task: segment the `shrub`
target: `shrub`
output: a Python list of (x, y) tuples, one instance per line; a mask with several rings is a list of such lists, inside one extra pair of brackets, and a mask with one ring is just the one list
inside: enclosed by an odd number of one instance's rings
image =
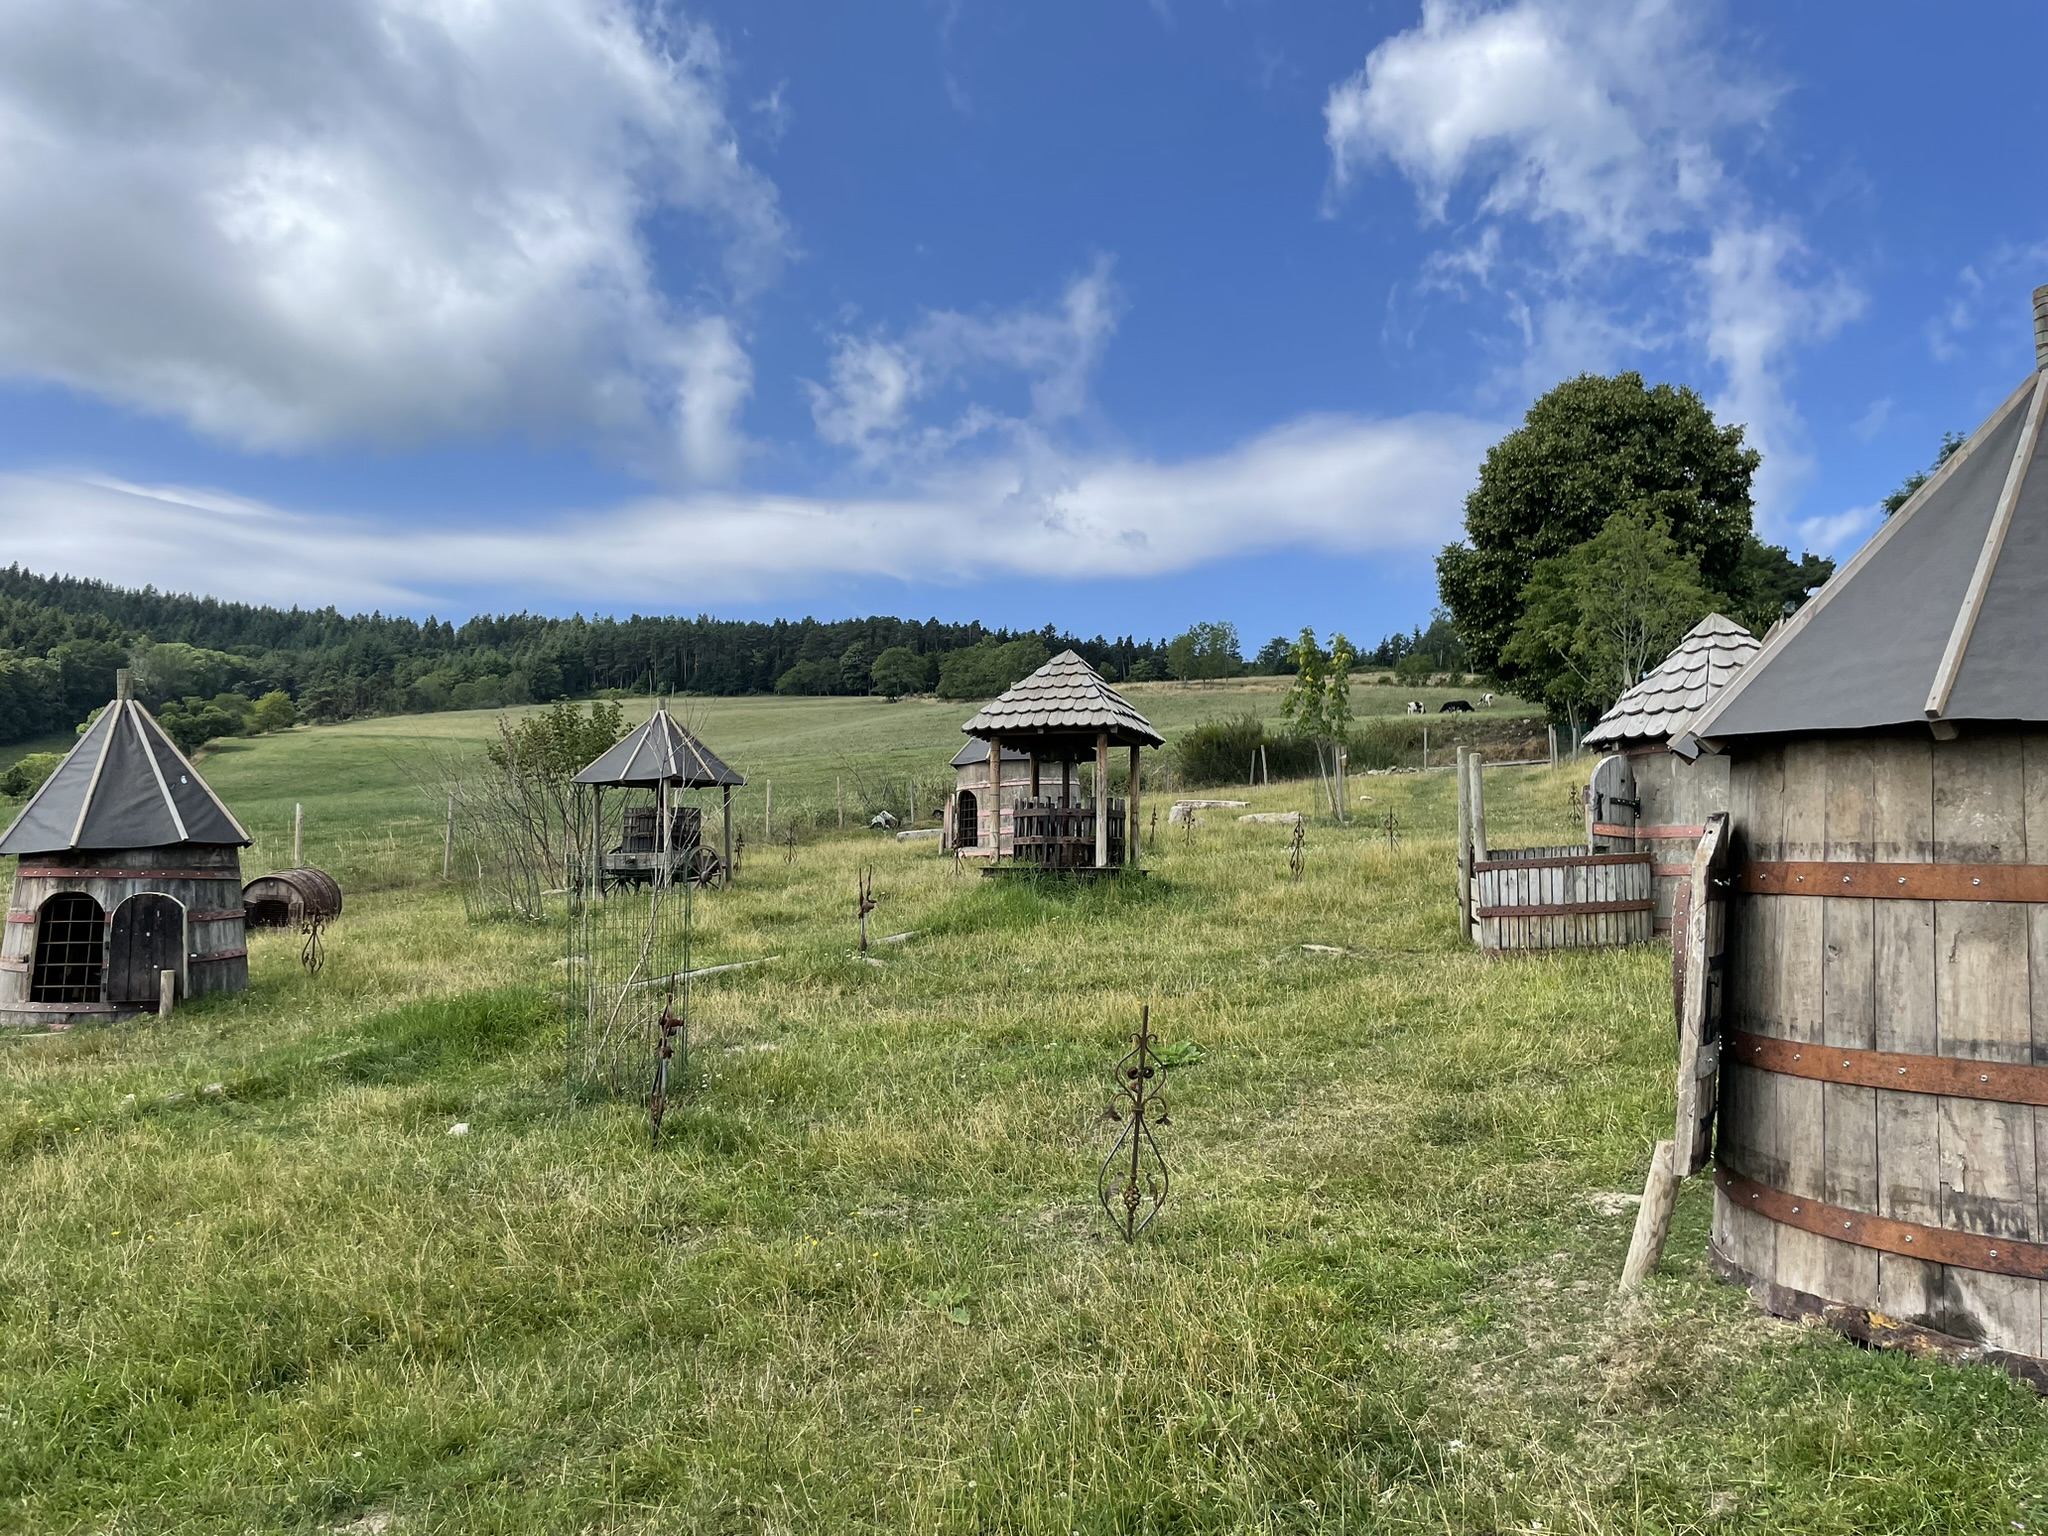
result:
[(1173, 746), (1173, 765), (1179, 782), (1189, 786), (1213, 786), (1247, 783), (1254, 761), (1263, 747), (1265, 773), (1276, 779), (1313, 778), (1317, 771), (1315, 746), (1309, 739), (1288, 733), (1270, 735), (1264, 723), (1248, 713), (1232, 717), (1202, 722), (1183, 733)]
[(0, 774), (0, 794), (15, 797), (26, 797), (40, 788), (63, 759), (62, 753), (28, 753)]

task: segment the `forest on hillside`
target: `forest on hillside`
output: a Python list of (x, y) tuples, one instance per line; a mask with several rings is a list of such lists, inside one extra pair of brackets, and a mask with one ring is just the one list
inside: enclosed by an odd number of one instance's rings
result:
[[(0, 745), (69, 731), (112, 695), (116, 668), (132, 667), (138, 694), (180, 738), (193, 741), (298, 719), (322, 722), (382, 714), (499, 707), (612, 692), (716, 695), (922, 693), (972, 700), (999, 692), (1061, 649), (1072, 648), (1113, 681), (1224, 676), (1248, 669), (1232, 625), (1199, 624), (1174, 641), (1075, 636), (1048, 626), (1036, 632), (889, 617), (747, 621), (700, 616), (556, 617), (521, 613), (451, 621), (254, 605), (28, 572), (17, 565), (0, 570)], [(1391, 668), (1439, 633), (1390, 636), (1362, 660)], [(1291, 671), (1286, 642), (1275, 638), (1249, 665), (1254, 670)]]

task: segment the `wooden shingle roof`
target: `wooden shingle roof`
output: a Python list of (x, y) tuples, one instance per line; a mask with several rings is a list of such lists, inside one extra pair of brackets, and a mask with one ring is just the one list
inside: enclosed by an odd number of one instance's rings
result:
[(962, 727), (965, 734), (984, 739), (1042, 736), (1091, 738), (1107, 732), (1114, 745), (1163, 746), (1162, 735), (1076, 653), (1067, 649), (989, 703)]
[(1744, 627), (1716, 612), (1699, 621), (1660, 664), (1625, 692), (1583, 739), (1587, 745), (1667, 741), (1682, 722), (1702, 707), (1760, 650), (1760, 642)]

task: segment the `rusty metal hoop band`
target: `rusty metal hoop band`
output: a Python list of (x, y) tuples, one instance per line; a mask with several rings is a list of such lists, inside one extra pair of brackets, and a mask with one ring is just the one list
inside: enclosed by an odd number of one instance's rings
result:
[(1901, 900), (2048, 903), (2048, 864), (1985, 865), (1830, 861), (1753, 861), (1742, 866), (1738, 878), (1739, 889), (1746, 894), (1817, 896)]
[(1959, 1057), (1944, 1057), (1843, 1047), (1736, 1031), (1729, 1035), (1722, 1062), (1820, 1082), (1931, 1095), (2048, 1107), (2048, 1068)]
[(1716, 1170), (1716, 1184), (1735, 1206), (1753, 1211), (1778, 1224), (1872, 1250), (1944, 1265), (2019, 1278), (2048, 1280), (2048, 1244), (1929, 1226), (1856, 1211), (1782, 1191), (1723, 1168)]

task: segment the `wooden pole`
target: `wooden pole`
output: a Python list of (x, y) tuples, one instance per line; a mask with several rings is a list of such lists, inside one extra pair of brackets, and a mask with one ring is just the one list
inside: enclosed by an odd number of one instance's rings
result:
[(908, 781), (908, 800), (909, 824), (913, 826), (917, 823), (916, 795), (916, 787), (914, 778)]
[(1134, 743), (1130, 748), (1126, 827), (1126, 864), (1135, 870), (1139, 865), (1140, 747)]
[(1470, 800), (1468, 748), (1461, 745), (1457, 750), (1456, 771), (1458, 783), (1457, 844), (1457, 886), (1461, 920), (1469, 930), (1471, 919), (1471, 885), (1472, 879)]
[(1559, 746), (1557, 728), (1553, 722), (1547, 726), (1549, 765), (1553, 770), (1559, 766)]
[(175, 969), (167, 968), (159, 970), (159, 994), (157, 1014), (160, 1020), (168, 1020), (172, 1015), (174, 1009), (177, 986), (177, 973)]
[(1098, 734), (1095, 758), (1095, 867), (1099, 869), (1107, 867), (1108, 820), (1108, 734), (1104, 732)]
[(732, 812), (732, 793), (730, 785), (725, 785), (722, 792), (723, 824), (723, 839), (722, 848), (724, 872), (723, 882), (729, 889), (733, 878), (732, 865), (733, 843)]
[(764, 843), (772, 839), (772, 779), (764, 781)]
[(844, 829), (843, 778), (835, 777), (835, 806), (838, 829)]
[(1668, 1236), (1679, 1179), (1672, 1170), (1674, 1142), (1661, 1140), (1655, 1146), (1641, 1204), (1618, 1288), (1618, 1295), (1628, 1296), (1640, 1288), (1660, 1262)]
[(1471, 784), (1471, 831), (1474, 862), (1486, 860), (1489, 846), (1486, 824), (1483, 784), (1483, 757), (1477, 749), (1470, 752), (1468, 760)]
[(1262, 743), (1259, 749), (1259, 764), (1263, 786), (1270, 787), (1270, 776), (1269, 765), (1265, 745)]
[(991, 737), (988, 744), (988, 768), (985, 791), (987, 803), (985, 810), (988, 824), (988, 844), (991, 851), (991, 867), (1000, 860), (1000, 765), (1001, 749), (999, 739)]
[(303, 867), (302, 848), (303, 820), (303, 803), (295, 803), (293, 833), (293, 864), (294, 868)]
[(447, 880), (451, 877), (452, 867), (452, 857), (455, 823), (456, 796), (452, 791), (449, 795), (446, 822), (444, 832), (444, 852), (443, 881)]
[(1423, 728), (1422, 739), (1422, 767), (1426, 770), (1429, 766), (1429, 745), (1428, 728), (1426, 723)]

